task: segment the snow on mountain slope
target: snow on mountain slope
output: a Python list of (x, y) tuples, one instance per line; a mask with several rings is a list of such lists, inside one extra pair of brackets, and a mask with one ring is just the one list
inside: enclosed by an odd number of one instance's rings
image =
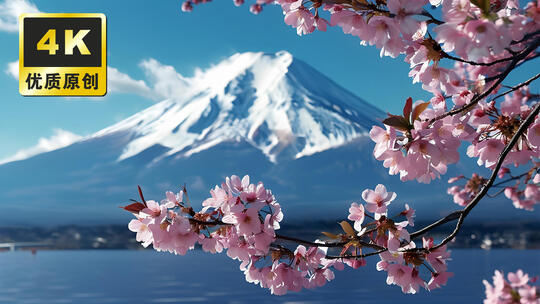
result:
[[(399, 195), (396, 204), (409, 203), (423, 219), (437, 218), (457, 208), (446, 191), (448, 185), (445, 178), (425, 185), (414, 182), (403, 183), (373, 158), (374, 143), (366, 136), (371, 127), (385, 116), (382, 112), (339, 86), (308, 65), (285, 52), (275, 54), (253, 53), (236, 54), (214, 67), (198, 72), (191, 78), (178, 77), (179, 88), (173, 88), (179, 94), (173, 98), (156, 104), (116, 124), (66, 146), (16, 161), (0, 164), (0, 200), (3, 211), (0, 215), (1, 225), (44, 225), (126, 223), (132, 216), (116, 207), (129, 203), (128, 198), (136, 196), (136, 185), (142, 185), (147, 198), (160, 199), (166, 190), (178, 190), (178, 185), (188, 184), (192, 201), (197, 205), (209, 196), (208, 190), (222, 182), (225, 176), (249, 174), (253, 181), (263, 181), (282, 205), (288, 221), (342, 218), (351, 202), (361, 200), (362, 191), (382, 183)], [(505, 219), (515, 216), (537, 219), (540, 210), (530, 214), (516, 209), (504, 198), (500, 197), (475, 208), (472, 218)], [(462, 174), (469, 175), (475, 162), (465, 157), (459, 164), (450, 167), (447, 177)]]
[(154, 163), (167, 156), (186, 157), (205, 150), (224, 142), (245, 141), (260, 150), (273, 162), (283, 159), (295, 159), (345, 144), (368, 133), (372, 125), (377, 124), (377, 119), (385, 116), (382, 112), (344, 89), (302, 61), (293, 58), (291, 54), (283, 51), (275, 54), (255, 53), (236, 54), (205, 71), (198, 71), (193, 78), (186, 79), (186, 89), (182, 95), (159, 103), (93, 135), (92, 138), (105, 136), (119, 132), (126, 132), (130, 137), (118, 160), (126, 160), (158, 144), (169, 149), (154, 158)]

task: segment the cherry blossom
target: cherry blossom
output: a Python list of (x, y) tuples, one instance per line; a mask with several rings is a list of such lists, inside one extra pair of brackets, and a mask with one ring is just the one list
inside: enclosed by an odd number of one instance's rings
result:
[(536, 279), (532, 279), (520, 269), (516, 273), (509, 272), (507, 276), (508, 280), (505, 280), (503, 273), (497, 270), (495, 272), (493, 279), (493, 283), (491, 283), (486, 280), (482, 281), (486, 289), (486, 298), (483, 303), (487, 304), (520, 303), (527, 304), (536, 304), (540, 303), (540, 295), (537, 290), (538, 286), (531, 285), (535, 283)]
[(385, 186), (379, 183), (374, 190), (367, 189), (362, 192), (362, 197), (367, 203), (366, 207), (365, 207), (367, 211), (374, 213), (377, 220), (381, 215), (386, 215), (387, 210), (387, 206), (396, 198), (396, 193), (387, 191)]
[(365, 216), (364, 206), (356, 203), (352, 203), (350, 208), (349, 209), (349, 214), (348, 219), (354, 221), (354, 227), (357, 231), (361, 231), (362, 230), (361, 225), (363, 223)]
[[(448, 179), (452, 186), (446, 191), (462, 209), (459, 213), (460, 224), (472, 208), (487, 194), (491, 196), (504, 195), (517, 209), (532, 210), (540, 201), (540, 125), (538, 95), (530, 92), (528, 86), (539, 74), (516, 85), (507, 84), (507, 76), (517, 67), (537, 57), (540, 44), (540, 1), (529, 1), (521, 5), (516, 1), (423, 0), (339, 1), (313, 0), (253, 0), (248, 9), (255, 14), (260, 14), (265, 6), (275, 4), (280, 6), (285, 24), (295, 28), (298, 35), (305, 35), (332, 27), (340, 27), (344, 34), (354, 36), (362, 46), (375, 46), (382, 56), (403, 59), (409, 66), (409, 77), (429, 94), (429, 102), (406, 97), (402, 114), (390, 114), (370, 130), (369, 135), (374, 144), (373, 155), (393, 175), (398, 175), (403, 182), (415, 180), (424, 184), (445, 176), (449, 166), (460, 161), (459, 147), (464, 144), (466, 155), (491, 172), (490, 176), (473, 173), (469, 178), (462, 175)], [(455, 235), (437, 244), (429, 237), (424, 237), (420, 247), (414, 241), (419, 235), (408, 230), (414, 223), (415, 210), (406, 204), (404, 209), (392, 217), (389, 210), (397, 195), (381, 184), (362, 192), (363, 203), (350, 203), (347, 220), (340, 223), (342, 233), (322, 233), (331, 240), (312, 242), (277, 234), (283, 215), (282, 207), (271, 192), (261, 183), (251, 183), (248, 175), (242, 178), (233, 175), (210, 191), (210, 197), (203, 201), (201, 211), (197, 212), (190, 205), (184, 189), (177, 194), (168, 191), (161, 202), (141, 200), (123, 208), (135, 215), (128, 227), (144, 247), (152, 244), (155, 250), (183, 254), (200, 244), (204, 251), (212, 253), (225, 252), (230, 258), (238, 260), (248, 282), (260, 285), (276, 295), (322, 286), (336, 277), (334, 271), (343, 269), (344, 264), (356, 270), (368, 265), (368, 256), (378, 256), (377, 270), (387, 272), (387, 284), (399, 286), (404, 293), (416, 293), (423, 288), (430, 290), (444, 286), (453, 275), (448, 269), (450, 254), (446, 246)], [(509, 274), (507, 281), (499, 270), (494, 273), (493, 284), (486, 282), (486, 303), (540, 303), (538, 292), (530, 277), (520, 270)], [(209, 0), (189, 0), (182, 3), (181, 9), (186, 12)], [(233, 0), (234, 5), (241, 6), (245, 0)], [(438, 13), (432, 15), (431, 6), (437, 7)], [(332, 59), (329, 53), (320, 60)], [(299, 244), (290, 248), (291, 242)]]
[[(234, 175), (226, 178), (223, 184), (210, 190), (211, 197), (203, 201), (201, 211), (197, 212), (189, 205), (185, 188), (177, 194), (166, 192), (166, 198), (159, 203), (152, 200), (146, 201), (140, 192), (143, 203), (137, 202), (124, 208), (136, 216), (127, 227), (136, 234), (136, 240), (146, 247), (152, 244), (155, 250), (184, 255), (199, 243), (203, 251), (214, 254), (224, 252), (232, 259), (239, 260), (247, 281), (269, 289), (272, 294), (281, 295), (288, 292), (319, 287), (335, 279), (335, 270), (343, 270), (345, 264), (356, 270), (367, 265), (367, 260), (360, 256), (364, 243), (375, 248), (383, 248), (376, 268), (388, 272), (387, 283), (400, 286), (404, 293), (417, 293), (421, 287), (431, 289), (441, 287), (452, 274), (446, 273), (446, 261), (450, 258), (445, 246), (436, 249), (429, 245), (420, 251), (411, 251), (417, 248), (406, 227), (414, 225), (415, 211), (406, 203), (405, 209), (392, 218), (387, 217), (389, 205), (397, 198), (396, 193), (388, 191), (384, 185), (378, 184), (374, 190), (366, 189), (362, 193), (365, 204), (351, 203), (348, 219), (354, 222), (354, 228), (346, 221), (339, 223), (344, 233), (339, 235), (324, 233), (329, 238), (340, 241), (339, 246), (332, 245), (332, 241), (303, 241), (311, 246), (300, 244), (293, 249), (286, 246), (279, 240), (296, 240), (276, 234), (283, 216), (281, 208), (270, 191), (261, 183), (251, 184), (248, 175), (241, 179)], [(418, 268), (424, 264), (432, 272), (431, 277), (422, 277)], [(362, 226), (366, 217), (375, 220)], [(338, 258), (329, 254), (329, 248), (335, 254), (339, 254)]]

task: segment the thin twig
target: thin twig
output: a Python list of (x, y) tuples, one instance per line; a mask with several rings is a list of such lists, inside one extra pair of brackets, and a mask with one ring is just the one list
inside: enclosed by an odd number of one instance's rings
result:
[(187, 219), (191, 222), (196, 223), (202, 225), (209, 226), (226, 225), (233, 225), (231, 224), (225, 223), (219, 220), (211, 221), (205, 221), (199, 220), (192, 218)]
[(538, 74), (534, 76), (526, 81), (521, 83), (498, 95), (492, 98), (492, 100), (494, 100), (512, 92), (520, 88), (529, 84), (533, 81), (539, 78), (540, 78), (540, 73), (538, 73)]
[(460, 215), (454, 231), (439, 244), (433, 248), (433, 250), (437, 249), (445, 245), (455, 237), (461, 228), (464, 220), (470, 212), (487, 193), (496, 180), (498, 172), (499, 171), (509, 152), (513, 149), (514, 145), (518, 142), (522, 135), (531, 123), (533, 122), (540, 111), (540, 103), (538, 103), (525, 120), (513, 136), (510, 142), (506, 146), (501, 153), (489, 179), (472, 201), (463, 209)]
[(471, 101), (465, 105), (456, 109), (449, 111), (430, 120), (429, 124), (433, 124), (436, 121), (444, 118), (450, 116), (460, 113), (467, 110), (471, 108), (475, 105), (481, 100), (488, 96), (496, 87), (502, 83), (502, 82), (514, 68), (515, 68), (519, 61), (523, 60), (526, 56), (535, 50), (540, 44), (540, 38), (539, 38), (535, 40), (534, 39), (533, 43), (520, 53), (514, 57), (507, 67), (501, 74), (497, 75), (497, 81), (485, 91), (481, 94), (474, 97)]
[(430, 18), (429, 22), (435, 24), (440, 25), (446, 23), (442, 21), (437, 19), (430, 13), (426, 10), (424, 9), (420, 15), (425, 16), (429, 18)]
[(478, 62), (466, 60), (458, 57), (453, 56), (445, 52), (444, 51), (443, 56), (443, 57), (449, 59), (464, 63), (466, 63), (471, 65), (482, 66), (489, 66), (508, 61), (513, 60), (514, 56), (509, 57), (496, 60), (488, 63)]
[[(501, 194), (505, 191), (505, 188), (503, 188), (501, 189), (495, 193), (493, 194), (485, 194), (489, 197), (492, 198), (496, 197)], [(494, 187), (493, 185), (492, 187)]]
[(276, 234), (276, 239), (280, 239), (282, 240), (294, 242), (310, 246), (323, 247), (333, 248), (334, 247), (340, 247), (346, 244), (348, 242), (339, 242), (333, 243), (327, 242), (321, 243), (313, 242), (293, 237), (286, 236), (284, 235)]
[(386, 248), (380, 250), (364, 254), (358, 255), (348, 255), (340, 256), (326, 255), (325, 259), (353, 259), (364, 258), (382, 253), (388, 250)]
[(436, 228), (449, 222), (451, 222), (457, 220), (460, 216), (462, 212), (462, 210), (452, 212), (443, 218), (421, 229), (410, 234), (410, 239), (414, 239)]
[[(529, 125), (533, 122), (540, 111), (540, 103), (538, 103), (528, 116), (522, 123), (510, 141), (500, 154), (495, 167), (490, 177), (480, 191), (466, 207), (462, 210), (455, 211), (441, 219), (409, 235), (411, 240), (420, 236), (446, 223), (453, 221), (457, 219), (458, 221), (452, 233), (445, 238), (442, 242), (435, 246), (431, 250), (435, 250), (445, 245), (452, 240), (453, 240), (463, 225), (465, 219), (470, 212), (479, 202), (486, 195), (488, 191), (493, 185), (498, 175), (498, 173), (508, 154), (512, 150), (514, 146), (525, 132)], [(362, 242), (363, 246), (369, 247), (378, 250), (370, 253), (359, 255), (331, 256), (327, 255), (327, 259), (352, 258), (363, 258), (381, 253), (387, 251), (387, 248), (371, 243)], [(347, 242), (331, 243), (324, 243), (324, 244), (306, 241), (296, 238), (279, 235), (276, 235), (276, 238), (295, 242), (313, 246), (324, 247), (338, 247), (343, 246)], [(416, 249), (420, 251), (425, 249)]]
[(521, 40), (517, 41), (512, 41), (511, 44), (517, 44), (525, 41), (535, 36), (540, 34), (540, 30), (537, 30), (537, 31), (530, 33), (526, 34)]
[[(528, 171), (523, 173), (517, 176), (512, 176), (512, 177), (497, 183), (492, 186), (493, 187), (499, 186), (513, 180), (519, 179), (529, 174), (531, 174), (531, 170)], [(536, 168), (537, 173), (540, 173), (540, 168)]]
[[(341, 247), (348, 243), (348, 242), (349, 241), (332, 243), (328, 242), (321, 243), (317, 242), (313, 242), (293, 237), (286, 236), (278, 234), (276, 234), (276, 239), (278, 239), (295, 242), (300, 244), (304, 244), (309, 246), (320, 247), (325, 247), (330, 248)], [(384, 247), (375, 244), (357, 240), (354, 241), (364, 247), (367, 247), (379, 250), (383, 249)]]

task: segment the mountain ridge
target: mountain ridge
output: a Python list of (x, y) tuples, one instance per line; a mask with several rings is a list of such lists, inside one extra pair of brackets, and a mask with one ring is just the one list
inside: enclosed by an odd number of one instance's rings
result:
[[(130, 130), (133, 137), (118, 160), (122, 160), (131, 157), (156, 144), (171, 148), (162, 157), (173, 155), (187, 157), (222, 142), (245, 140), (260, 150), (274, 163), (280, 155), (288, 159), (302, 157), (344, 144), (360, 136), (366, 136), (371, 125), (378, 123), (373, 117), (382, 117), (384, 113), (345, 90), (303, 62), (282, 51), (275, 54), (255, 53), (236, 54), (217, 65), (199, 73), (185, 82), (190, 84), (184, 95), (163, 101), (94, 134), (90, 138), (102, 136), (121, 130)], [(326, 83), (326, 89), (322, 90), (312, 83)]]
[[(127, 223), (131, 215), (117, 208), (128, 203), (128, 198), (137, 198), (136, 186), (141, 184), (148, 199), (162, 199), (166, 190), (178, 191), (181, 185), (187, 183), (194, 208), (208, 196), (208, 190), (228, 176), (249, 174), (253, 181), (263, 181), (282, 205), (287, 220), (295, 221), (308, 219), (344, 217), (351, 202), (361, 200), (361, 192), (380, 183), (399, 194), (394, 207), (397, 211), (406, 203), (410, 204), (423, 219), (437, 218), (459, 208), (446, 193), (446, 178), (424, 185), (414, 182), (401, 182), (398, 176), (389, 176), (386, 168), (373, 158), (373, 143), (368, 136), (369, 129), (384, 116), (383, 112), (344, 89), (305, 63), (284, 52), (275, 54), (253, 53), (237, 54), (221, 63), (182, 80), (187, 90), (175, 97), (156, 104), (124, 120), (60, 149), (36, 155), (28, 159), (0, 165), (0, 199), (4, 213), (0, 213), (0, 222), (4, 225), (42, 225)], [(529, 213), (514, 209), (510, 202), (503, 198), (480, 203), (470, 218), (501, 218), (524, 215), (524, 219), (537, 217), (539, 212)], [(461, 163), (451, 166), (445, 178), (471, 172), (473, 160), (465, 158)]]

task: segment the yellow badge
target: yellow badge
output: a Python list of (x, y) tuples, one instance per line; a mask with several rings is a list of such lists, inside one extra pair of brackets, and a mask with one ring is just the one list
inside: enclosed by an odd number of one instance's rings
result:
[(106, 94), (107, 88), (106, 39), (106, 18), (104, 14), (94, 13), (33, 13), (31, 14), (21, 14), (19, 21), (19, 88), (20, 94), (26, 96), (102, 96)]

